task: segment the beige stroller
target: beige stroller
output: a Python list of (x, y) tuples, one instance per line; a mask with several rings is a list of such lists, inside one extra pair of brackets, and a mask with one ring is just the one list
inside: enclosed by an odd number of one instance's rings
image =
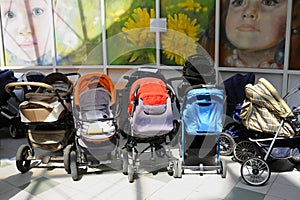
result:
[[(73, 138), (73, 120), (71, 111), (70, 100), (73, 87), (73, 83), (68, 79), (67, 75), (60, 73), (51, 73), (44, 78), (41, 82), (14, 82), (7, 85), (5, 89), (10, 94), (12, 88), (19, 87), (23, 88), (29, 86), (34, 86), (39, 88), (34, 92), (30, 92), (25, 95), (25, 100), (19, 105), (19, 109), (21, 120), (26, 126), (26, 135), (29, 143), (21, 145), (18, 150), (16, 156), (16, 164), (18, 169), (22, 174), (34, 167), (46, 167), (39, 164), (47, 164), (51, 161), (57, 162), (58, 161), (63, 161), (63, 150), (66, 145), (72, 142)], [(35, 149), (40, 149), (42, 153), (38, 156), (35, 156)], [(30, 165), (32, 160), (42, 161), (34, 165)]]

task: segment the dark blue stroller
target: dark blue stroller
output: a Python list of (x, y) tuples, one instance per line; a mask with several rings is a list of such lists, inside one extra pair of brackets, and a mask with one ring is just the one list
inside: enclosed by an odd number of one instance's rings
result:
[[(248, 84), (254, 84), (255, 78), (255, 73), (251, 72), (244, 75), (240, 74), (236, 74), (230, 77), (223, 82), (225, 88), (226, 96), (226, 115), (225, 124), (226, 124), (220, 137), (221, 146), (221, 155), (229, 156), (233, 153), (235, 148), (235, 144), (247, 138), (247, 131), (245, 127), (241, 124), (241, 120), (240, 115), (241, 106), (245, 98), (245, 86)], [(241, 156), (234, 154), (236, 158), (239, 162)], [(241, 143), (242, 146), (248, 143)]]
[(12, 91), (11, 95), (5, 91), (5, 86), (10, 83), (18, 81), (19, 82), (24, 82), (28, 81), (37, 82), (42, 80), (46, 76), (42, 73), (37, 71), (29, 71), (23, 74), (18, 78), (17, 77), (12, 70), (0, 70), (0, 114), (1, 126), (8, 126), (10, 134), (12, 138), (18, 138), (25, 135), (25, 127), (20, 118), (19, 111), (19, 105), (24, 99), (24, 95), (29, 92), (36, 89), (36, 88), (27, 87), (22, 89), (17, 88)]

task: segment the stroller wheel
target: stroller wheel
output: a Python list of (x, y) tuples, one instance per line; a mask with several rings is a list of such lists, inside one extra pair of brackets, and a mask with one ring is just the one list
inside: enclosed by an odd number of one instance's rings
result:
[(221, 176), (222, 178), (226, 178), (227, 174), (227, 165), (225, 161), (221, 160), (220, 162), (221, 166)]
[(155, 152), (157, 156), (157, 157), (161, 157), (161, 158), (165, 156), (166, 154), (166, 149), (164, 147), (160, 146), (159, 146), (155, 148)]
[(255, 157), (247, 159), (243, 164), (242, 164), (240, 172), (241, 172), (242, 179), (248, 184), (254, 186), (259, 186), (263, 185), (269, 180), (271, 173), (269, 166), (265, 161), (260, 158)]
[(239, 162), (243, 162), (249, 158), (254, 157), (256, 156), (256, 152), (254, 146), (251, 142), (246, 140), (243, 140), (235, 144), (233, 152), (234, 154), (234, 158)]
[(292, 156), (289, 160), (290, 161), (294, 164), (296, 165), (300, 165), (300, 154), (299, 153), (297, 154)]
[(181, 168), (182, 165), (181, 160), (177, 160), (175, 161), (174, 162), (174, 172), (173, 177), (176, 178), (181, 178), (182, 176), (182, 166)]
[(64, 150), (64, 155), (63, 153), (64, 157), (64, 167), (65, 171), (69, 174), (71, 173), (70, 164), (70, 154), (72, 149), (72, 145), (67, 145), (65, 149)]
[(31, 150), (29, 146), (25, 144), (24, 144), (20, 146), (16, 154), (16, 164), (17, 168), (21, 173), (25, 173), (25, 172), (29, 171), (30, 167), (31, 160), (26, 160), (32, 155)]
[(124, 149), (122, 150), (123, 154), (122, 152), (123, 157), (122, 170), (124, 175), (128, 175), (128, 153), (126, 149)]
[(227, 133), (223, 132), (220, 135), (220, 154), (226, 156), (228, 156), (232, 154), (233, 152), (235, 142), (231, 135)]
[(70, 156), (70, 165), (72, 177), (73, 180), (76, 181), (79, 179), (78, 172), (77, 157), (77, 155), (76, 151), (71, 151)]
[(18, 138), (22, 136), (23, 135), (25, 135), (25, 130), (23, 126), (22, 128), (19, 124), (19, 126), (11, 124), (9, 127), (9, 132), (12, 138)]
[(173, 176), (174, 174), (174, 162), (171, 162), (170, 160), (168, 167), (167, 168), (167, 172), (169, 176)]
[(134, 173), (135, 175), (134, 169), (132, 165), (128, 165), (128, 181), (131, 183), (135, 182), (134, 181)]

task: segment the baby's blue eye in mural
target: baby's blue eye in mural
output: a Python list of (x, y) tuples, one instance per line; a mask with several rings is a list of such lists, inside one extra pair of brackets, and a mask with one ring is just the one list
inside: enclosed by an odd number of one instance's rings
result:
[(35, 8), (32, 10), (32, 14), (35, 16), (42, 15), (44, 12), (44, 10), (40, 8)]
[(16, 14), (15, 13), (11, 11), (7, 11), (5, 15), (7, 17), (5, 18), (12, 19), (16, 17)]

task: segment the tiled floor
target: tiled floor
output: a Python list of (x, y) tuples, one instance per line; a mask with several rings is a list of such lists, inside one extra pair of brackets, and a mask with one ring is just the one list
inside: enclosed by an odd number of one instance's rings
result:
[(169, 199), (188, 200), (215, 200), (219, 199), (234, 200), (263, 200), (298, 200), (300, 195), (300, 172), (296, 170), (278, 173), (273, 172), (267, 185), (260, 187), (252, 187), (245, 184), (240, 177), (240, 164), (232, 161), (230, 157), (221, 157), (226, 161), (228, 169), (227, 177), (223, 180), (220, 175), (213, 174), (195, 175), (183, 175), (182, 178), (176, 179), (168, 175), (166, 171), (160, 171), (156, 174), (148, 173), (142, 170), (138, 177), (133, 183), (129, 183), (127, 177), (119, 170), (102, 171), (89, 169), (87, 173), (82, 176), (79, 181), (73, 181), (70, 174), (66, 173), (62, 164), (59, 164), (60, 168), (49, 169), (45, 168), (33, 168), (29, 172), (22, 174), (16, 169), (15, 162), (15, 157), (16, 151), (21, 144), (26, 143), (26, 138), (15, 139), (11, 139), (6, 132), (3, 127), (0, 131), (0, 200), (12, 199), (23, 200), (32, 199), (36, 200), (51, 199), (82, 199), (117, 200), (121, 199), (136, 200), (171, 200)]

